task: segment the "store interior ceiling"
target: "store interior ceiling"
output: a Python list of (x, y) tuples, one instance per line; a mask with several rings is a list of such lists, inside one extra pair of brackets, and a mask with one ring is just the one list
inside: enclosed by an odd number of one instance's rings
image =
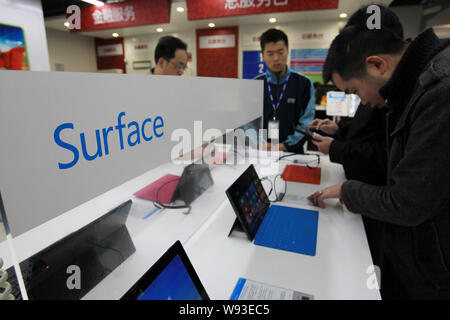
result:
[[(105, 39), (112, 38), (112, 33), (118, 33), (120, 37), (129, 37), (147, 34), (158, 33), (157, 29), (162, 28), (164, 34), (180, 32), (185, 30), (206, 29), (210, 23), (214, 23), (216, 28), (232, 26), (267, 25), (272, 25), (276, 27), (278, 23), (284, 25), (292, 23), (320, 21), (335, 21), (340, 19), (345, 20), (345, 18), (340, 18), (340, 13), (346, 13), (348, 17), (360, 8), (365, 5), (376, 3), (382, 5), (391, 7), (408, 6), (422, 6), (424, 19), (424, 23), (435, 16), (450, 8), (450, 0), (361, 0), (357, 1), (353, 0), (339, 0), (339, 9), (320, 10), (266, 14), (197, 20), (190, 21), (187, 19), (186, 0), (172, 0), (170, 24), (165, 24), (151, 25), (84, 32), (78, 32), (77, 34)], [(64, 24), (66, 20), (65, 12), (68, 6), (75, 4), (81, 7), (91, 5), (79, 0), (42, 0), (46, 28), (68, 32), (68, 28)], [(122, 1), (124, 0), (105, 0), (104, 3)], [(177, 7), (183, 7), (185, 12), (178, 12)], [(269, 18), (276, 18), (276, 23), (270, 23)], [(442, 27), (450, 29), (450, 20), (448, 25)]]

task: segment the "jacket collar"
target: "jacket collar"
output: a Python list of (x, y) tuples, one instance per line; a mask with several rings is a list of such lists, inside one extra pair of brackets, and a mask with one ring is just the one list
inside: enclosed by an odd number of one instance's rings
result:
[(286, 72), (280, 79), (268, 70), (266, 71), (266, 75), (268, 79), (271, 84), (283, 84), (285, 80), (289, 77), (291, 73), (291, 69), (286, 64), (286, 68), (287, 66)]
[(396, 106), (400, 107), (404, 105), (403, 101), (408, 101), (412, 94), (416, 83), (419, 77), (433, 56), (434, 57), (440, 49), (440, 41), (431, 28), (422, 33), (412, 42), (409, 45), (402, 57), (394, 73), (386, 85), (380, 89), (380, 95), (385, 99), (386, 99), (389, 106)]

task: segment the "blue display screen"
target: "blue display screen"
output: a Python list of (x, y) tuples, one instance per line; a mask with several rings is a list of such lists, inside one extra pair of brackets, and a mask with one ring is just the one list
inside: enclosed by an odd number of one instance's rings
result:
[(167, 266), (151, 284), (137, 300), (202, 300), (201, 296), (197, 289), (180, 257), (177, 255)]

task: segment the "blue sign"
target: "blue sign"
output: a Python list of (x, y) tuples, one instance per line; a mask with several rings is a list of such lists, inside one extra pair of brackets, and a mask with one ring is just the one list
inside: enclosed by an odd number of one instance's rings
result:
[(267, 67), (262, 57), (262, 53), (259, 49), (254, 51), (243, 51), (243, 79), (252, 79), (261, 74), (267, 72)]

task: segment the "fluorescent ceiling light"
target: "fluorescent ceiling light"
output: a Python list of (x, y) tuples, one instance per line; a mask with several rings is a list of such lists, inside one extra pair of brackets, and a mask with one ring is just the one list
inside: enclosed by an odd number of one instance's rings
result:
[(115, 37), (119, 37), (119, 34), (117, 33), (113, 33), (112, 36)]
[(101, 1), (95, 0), (81, 0), (83, 1), (91, 4), (97, 6), (102, 6), (105, 4)]
[(186, 10), (182, 7), (177, 7), (176, 11), (177, 9), (177, 13), (178, 12), (182, 13), (183, 12)]
[(338, 16), (341, 18), (346, 18), (347, 17), (347, 13), (342, 13)]
[(68, 28), (70, 27), (70, 26), (69, 22), (65, 21), (67, 22), (64, 22), (64, 26)]
[(207, 25), (211, 28), (214, 28), (215, 26), (215, 24), (211, 22), (212, 23), (210, 23)]
[(270, 23), (274, 23), (277, 22), (276, 18), (270, 18), (269, 21)]
[(158, 32), (163, 32), (163, 28), (160, 27), (155, 30)]

